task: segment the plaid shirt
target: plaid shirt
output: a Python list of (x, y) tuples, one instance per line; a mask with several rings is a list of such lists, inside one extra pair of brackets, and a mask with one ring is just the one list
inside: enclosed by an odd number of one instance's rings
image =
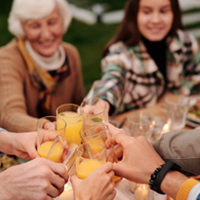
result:
[(86, 98), (94, 97), (103, 99), (109, 102), (115, 109), (114, 114), (142, 107), (147, 107), (156, 104), (159, 99), (163, 94), (165, 90), (165, 87), (172, 92), (187, 95), (194, 93), (199, 93), (198, 88), (200, 85), (200, 52), (198, 43), (194, 37), (185, 31), (178, 30), (176, 36), (172, 38), (171, 37), (167, 38), (166, 62), (167, 70), (166, 74), (167, 80), (167, 86), (163, 76), (153, 59), (150, 57), (144, 44), (140, 41), (138, 45), (131, 47), (122, 42), (118, 42), (109, 47), (109, 53), (102, 61), (102, 70), (103, 74), (101, 80), (95, 81)]

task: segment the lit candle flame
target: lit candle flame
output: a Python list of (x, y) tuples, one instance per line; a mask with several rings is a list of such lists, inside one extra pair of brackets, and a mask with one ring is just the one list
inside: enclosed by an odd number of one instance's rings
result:
[(168, 120), (166, 124), (164, 126), (162, 130), (162, 134), (163, 134), (170, 131), (171, 120)]

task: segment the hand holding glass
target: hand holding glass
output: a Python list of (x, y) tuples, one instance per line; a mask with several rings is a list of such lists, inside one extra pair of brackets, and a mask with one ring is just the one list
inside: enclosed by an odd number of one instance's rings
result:
[(91, 127), (96, 126), (100, 123), (108, 121), (107, 110), (108, 109), (106, 104), (103, 100), (96, 98), (91, 98), (93, 99), (84, 100), (81, 105), (80, 107), (80, 111), (83, 112), (83, 126), (86, 130), (87, 129)]
[[(97, 154), (97, 153), (102, 151), (102, 146), (106, 146), (105, 145), (105, 143), (107, 139), (111, 137), (111, 135), (107, 125), (103, 124), (99, 124), (98, 126), (92, 127), (88, 129), (81, 128), (80, 135), (83, 143), (85, 144), (89, 144), (91, 151), (92, 151)], [(110, 149), (107, 149), (107, 153), (106, 162), (118, 162), (118, 159), (115, 153), (114, 147), (112, 145)], [(113, 179), (113, 180), (116, 184), (121, 181), (121, 178), (116, 176)], [(101, 145), (103, 145), (101, 146), (95, 144), (97, 144), (97, 143)]]

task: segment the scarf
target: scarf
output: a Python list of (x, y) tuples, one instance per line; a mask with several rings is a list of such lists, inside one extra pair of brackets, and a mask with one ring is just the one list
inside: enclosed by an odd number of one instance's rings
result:
[(33, 58), (28, 54), (23, 40), (19, 39), (18, 42), (18, 46), (21, 53), (27, 65), (27, 69), (30, 77), (31, 84), (39, 90), (39, 98), (38, 109), (40, 116), (40, 117), (51, 114), (51, 97), (53, 93), (55, 93), (58, 83), (70, 75), (70, 70), (67, 55), (66, 56), (65, 60), (61, 67), (56, 70), (49, 72), (44, 69), (40, 66), (34, 62)]

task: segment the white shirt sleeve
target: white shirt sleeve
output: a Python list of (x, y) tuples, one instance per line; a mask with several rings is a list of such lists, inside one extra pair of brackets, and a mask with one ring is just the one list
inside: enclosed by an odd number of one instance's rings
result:
[(196, 185), (195, 185), (190, 192), (188, 196), (187, 200), (200, 200), (200, 183)]

